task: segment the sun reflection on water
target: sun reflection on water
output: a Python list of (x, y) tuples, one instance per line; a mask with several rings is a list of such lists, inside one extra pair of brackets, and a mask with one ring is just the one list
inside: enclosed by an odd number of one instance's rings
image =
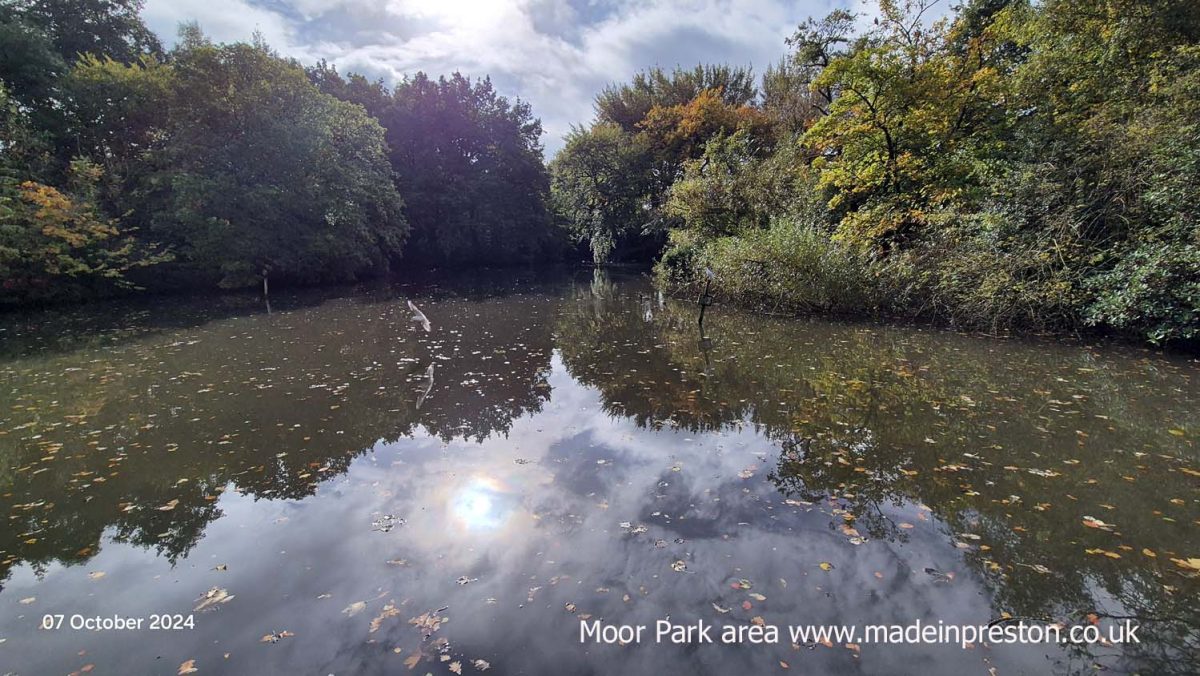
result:
[(472, 530), (493, 530), (502, 527), (512, 515), (514, 499), (500, 482), (490, 477), (474, 477), (451, 498), (451, 513), (459, 523)]

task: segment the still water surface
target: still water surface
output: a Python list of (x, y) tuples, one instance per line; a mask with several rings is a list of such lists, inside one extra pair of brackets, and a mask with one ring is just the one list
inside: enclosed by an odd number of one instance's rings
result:
[[(1200, 671), (1200, 472), (1200, 363), (1151, 351), (989, 339), (926, 329), (770, 319), (714, 307), (700, 335), (693, 306), (661, 298), (642, 278), (588, 272), (285, 294), (269, 309), (248, 296), (144, 302), (0, 317), (0, 673), (203, 674), (501, 673), (506, 674), (775, 673), (982, 674)], [(979, 625), (1007, 616), (1106, 627), (1134, 617), (1142, 643), (1125, 646), (792, 644), (784, 629), (777, 645), (655, 645), (652, 623), (667, 618), (722, 626), (947, 623)], [(580, 645), (580, 619), (651, 626), (640, 645)], [(88, 632), (67, 626), (73, 615), (146, 618), (141, 630)], [(192, 627), (150, 631), (148, 618), (161, 612), (191, 618)], [(410, 299), (430, 318), (430, 332), (411, 319)], [(62, 614), (63, 628), (40, 629), (44, 616)]]

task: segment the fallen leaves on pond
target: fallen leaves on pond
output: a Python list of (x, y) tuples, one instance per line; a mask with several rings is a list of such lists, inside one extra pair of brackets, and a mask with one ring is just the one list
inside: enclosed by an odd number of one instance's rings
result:
[(1083, 525), (1087, 527), (1109, 531), (1112, 531), (1115, 526), (1090, 516), (1084, 516), (1082, 520)]
[(156, 508), (159, 511), (170, 511), (176, 508), (180, 501), (177, 499), (173, 499), (168, 502), (160, 507)]
[(214, 609), (221, 604), (227, 603), (235, 597), (235, 596), (228, 593), (226, 589), (221, 588), (214, 586), (197, 599), (198, 605), (194, 607), (193, 612), (203, 612)]
[(196, 661), (195, 659), (189, 659), (181, 664), (177, 672), (178, 676), (199, 672), (195, 665)]
[(363, 611), (366, 607), (366, 602), (362, 601), (358, 601), (352, 603), (342, 610), (341, 612), (349, 617), (353, 617)]
[(820, 568), (825, 571), (831, 571), (834, 567), (832, 563), (826, 562), (822, 562), (818, 564)]
[(381, 627), (383, 620), (400, 615), (400, 613), (393, 602), (389, 601), (382, 609), (379, 615), (371, 620), (369, 628), (369, 633), (375, 633)]
[(427, 638), (440, 629), (440, 626), (449, 620), (449, 617), (444, 617), (439, 614), (444, 608), (433, 611), (424, 613), (416, 617), (409, 620), (409, 624), (414, 626)]
[(265, 635), (260, 639), (260, 643), (275, 643), (285, 638), (293, 637), (295, 634), (289, 631), (286, 630), (278, 632), (273, 632)]

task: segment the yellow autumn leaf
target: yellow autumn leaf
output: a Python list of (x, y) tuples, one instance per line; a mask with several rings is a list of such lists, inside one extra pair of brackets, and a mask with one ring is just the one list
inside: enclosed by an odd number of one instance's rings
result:
[(1200, 558), (1193, 558), (1183, 559), (1173, 558), (1170, 560), (1178, 566), (1185, 569), (1196, 571), (1200, 571)]

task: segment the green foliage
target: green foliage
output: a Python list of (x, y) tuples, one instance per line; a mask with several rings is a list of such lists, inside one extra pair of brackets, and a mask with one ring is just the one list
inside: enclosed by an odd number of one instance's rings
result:
[(712, 66), (667, 73), (658, 68), (636, 76), (631, 84), (608, 88), (596, 98), (597, 118), (590, 127), (572, 130), (565, 147), (551, 163), (553, 200), (558, 217), (577, 240), (588, 242), (597, 265), (614, 259), (645, 260), (654, 257), (666, 241), (667, 230), (677, 223), (681, 207), (673, 209), (666, 204), (673, 185), (683, 179), (687, 162), (700, 158), (711, 140), (738, 134), (739, 144), (752, 153), (765, 154), (774, 144), (774, 129), (769, 118), (751, 104), (756, 95), (749, 70)]
[(41, 26), (34, 24), (16, 3), (0, 3), (0, 81), (6, 88), (9, 96), (29, 106), (46, 106), (55, 94), (57, 80), (67, 69), (67, 63), (57, 50), (51, 38)]
[(651, 156), (644, 138), (630, 133), (613, 123), (600, 123), (588, 128), (576, 128), (566, 137), (566, 144), (550, 164), (554, 209), (565, 222), (569, 232), (579, 241), (588, 243), (596, 265), (608, 262), (618, 248), (628, 248), (630, 240), (637, 240), (645, 230), (648, 219), (645, 187), (650, 180)]
[(145, 0), (15, 0), (14, 4), (30, 23), (44, 30), (56, 50), (69, 63), (80, 56), (90, 54), (130, 63), (144, 56), (162, 55), (161, 43), (139, 16)]
[[(734, 136), (713, 136), (669, 188), (668, 212), (676, 229), (658, 270), (668, 282), (695, 283), (697, 266), (712, 266), (720, 290), (756, 303), (806, 309), (833, 306), (941, 319), (962, 326), (1001, 330), (1023, 327), (1063, 330), (1089, 325), (1133, 334), (1155, 343), (1196, 340), (1200, 313), (1198, 297), (1200, 230), (1194, 209), (1200, 194), (1200, 5), (1182, 0), (1065, 0), (1033, 4), (1018, 0), (973, 0), (942, 21), (924, 19), (929, 2), (883, 0), (874, 26), (855, 36), (853, 16), (843, 12), (803, 24), (789, 42), (793, 52), (765, 76), (763, 109), (785, 140), (763, 158)], [(822, 269), (801, 253), (819, 250), (812, 238), (829, 239), (828, 255), (869, 259), (858, 288), (834, 273), (811, 274), (813, 289), (780, 281), (776, 273), (748, 274), (730, 260), (754, 259), (803, 272)], [(847, 285), (848, 304), (821, 300), (826, 277)], [(789, 240), (778, 216), (797, 213), (808, 228)], [(795, 246), (794, 260), (777, 252)]]
[(657, 67), (635, 75), (630, 83), (606, 87), (595, 99), (596, 122), (617, 124), (627, 132), (636, 132), (639, 125), (655, 106), (668, 107), (688, 104), (705, 90), (719, 90), (722, 102), (735, 108), (749, 104), (756, 98), (757, 92), (751, 70), (723, 65), (699, 65), (691, 69), (677, 68), (670, 72)]
[[(256, 45), (212, 45), (191, 40), (170, 55), (174, 76), (164, 142), (155, 159), (159, 168), (147, 181), (144, 202), (151, 232), (173, 245), (188, 264), (201, 274), (214, 276), (222, 286), (252, 285), (264, 269), (273, 277), (302, 282), (350, 279), (382, 270), (399, 257), (408, 228), (400, 212), (402, 203), (392, 183), (383, 130), (362, 108), (320, 92), (308, 79), (302, 68)], [(154, 77), (152, 68), (132, 66), (143, 77)]]
[[(488, 79), (474, 81), (457, 73), (435, 80), (420, 72), (398, 84), (380, 115), (390, 147), (390, 160), (407, 205), (406, 214), (413, 230), (410, 256), (422, 264), (447, 266), (528, 263), (560, 256), (561, 233), (553, 227), (547, 208), (549, 179), (542, 155), (540, 122), (525, 101), (510, 101), (497, 93)], [(347, 87), (356, 87), (353, 78)]]
[(729, 135), (720, 134), (708, 141), (700, 158), (685, 162), (683, 176), (672, 185), (666, 205), (667, 213), (704, 238), (734, 235), (767, 225), (772, 218), (783, 216), (811, 217), (814, 225), (821, 219), (817, 214), (821, 211), (812, 174), (804, 164), (800, 146), (791, 139), (769, 153), (744, 129)]
[(541, 127), (527, 104), (497, 95), (488, 79), (474, 81), (459, 75), (434, 80), (420, 73), (391, 90), (354, 73), (344, 77), (325, 61), (308, 70), (273, 53), (259, 34), (250, 44), (212, 44), (196, 23), (182, 25), (176, 48), (166, 54), (138, 16), (142, 0), (15, 0), (0, 3), (1, 220), (6, 258), (0, 282), (17, 291), (5, 299), (83, 297), (87, 284), (68, 285), (64, 280), (105, 280), (92, 288), (132, 288), (123, 272), (169, 259), (150, 240), (161, 242), (173, 253), (173, 263), (136, 278), (160, 288), (253, 285), (262, 277), (297, 283), (350, 280), (387, 271), (406, 253), (408, 261), (429, 265), (500, 264), (553, 260), (562, 254), (566, 240), (547, 212), (549, 181), (540, 143)]
[[(818, 227), (791, 218), (772, 221), (770, 227), (751, 230), (738, 237), (723, 237), (708, 241), (695, 252), (692, 263), (698, 269), (710, 269), (717, 279), (720, 292), (738, 302), (772, 312), (820, 312), (840, 314), (856, 314), (876, 311), (884, 296), (877, 265), (858, 251), (831, 239)], [(703, 285), (700, 278), (692, 279), (695, 288)], [(677, 239), (674, 249), (681, 244)]]
[(63, 190), (32, 181), (16, 182), (6, 177), (0, 179), (0, 277), (4, 292), (2, 297), (5, 304), (91, 297), (129, 286), (123, 274), (132, 269), (161, 262), (166, 257), (145, 247), (118, 230), (116, 222), (101, 215), (94, 201), (94, 188), (102, 172), (84, 159), (72, 163), (69, 185)]
[(1090, 279), (1088, 287), (1097, 296), (1087, 309), (1086, 320), (1093, 324), (1134, 331), (1153, 343), (1196, 339), (1200, 334), (1200, 244), (1171, 245), (1159, 243), (1140, 246), (1124, 256), (1113, 269), (1100, 273)]

